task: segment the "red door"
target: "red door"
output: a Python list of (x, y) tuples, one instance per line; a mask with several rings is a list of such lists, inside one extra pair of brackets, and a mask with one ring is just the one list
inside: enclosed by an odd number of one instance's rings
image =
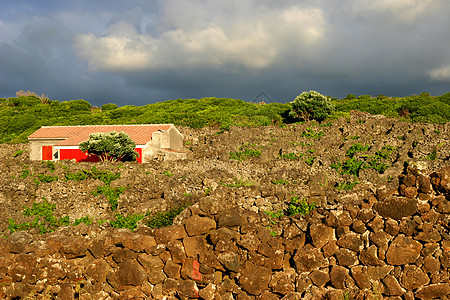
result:
[(138, 163), (142, 163), (142, 148), (136, 148), (135, 150), (138, 154), (138, 155), (137, 159)]
[(42, 160), (52, 160), (53, 158), (53, 151), (52, 146), (42, 146)]

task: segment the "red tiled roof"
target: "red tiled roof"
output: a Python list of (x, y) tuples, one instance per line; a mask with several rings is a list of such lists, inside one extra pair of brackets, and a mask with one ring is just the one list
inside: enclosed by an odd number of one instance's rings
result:
[(98, 125), (76, 126), (44, 126), (29, 136), (28, 139), (65, 139), (54, 146), (77, 146), (82, 142), (88, 140), (91, 133), (105, 133), (113, 131), (119, 132), (122, 131), (128, 134), (133, 141), (138, 145), (143, 145), (150, 141), (153, 133), (159, 130), (167, 130), (174, 125), (168, 124), (162, 124), (158, 125)]

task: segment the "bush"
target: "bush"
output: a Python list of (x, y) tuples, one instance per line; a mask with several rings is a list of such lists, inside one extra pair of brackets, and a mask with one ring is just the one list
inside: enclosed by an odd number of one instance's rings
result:
[(98, 157), (101, 161), (105, 161), (136, 160), (138, 154), (135, 150), (136, 145), (134, 141), (124, 132), (119, 132), (113, 131), (108, 133), (96, 133), (90, 134), (89, 140), (85, 142), (80, 143), (79, 147), (81, 151), (87, 151), (90, 155), (94, 155)]
[(109, 103), (107, 104), (102, 105), (101, 110), (104, 111), (114, 110), (118, 108), (117, 104)]
[(311, 119), (314, 119), (318, 121), (322, 121), (334, 112), (334, 105), (329, 101), (327, 97), (315, 91), (311, 91), (307, 92), (303, 92), (293, 100), (292, 105), (292, 109), (290, 113), (289, 112), (290, 116), (308, 121)]

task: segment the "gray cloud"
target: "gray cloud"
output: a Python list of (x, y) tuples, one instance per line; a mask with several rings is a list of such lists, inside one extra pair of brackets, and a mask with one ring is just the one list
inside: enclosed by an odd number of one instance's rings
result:
[(332, 96), (343, 97), (348, 93), (361, 94), (404, 96), (425, 91), (435, 94), (449, 93), (450, 71), (450, 20), (450, 2), (443, 0), (408, 0), (388, 1), (350, 0), (337, 2), (332, 0), (306, 1), (233, 0), (227, 1), (184, 0), (148, 1), (74, 1), (54, 7), (44, 1), (38, 5), (32, 0), (14, 4), (0, 3), (0, 97), (13, 96), (16, 90), (29, 89), (62, 100), (83, 98), (96, 105), (111, 102), (140, 105), (151, 102), (179, 98), (216, 96), (252, 100), (261, 89), (279, 101), (289, 101), (303, 91), (313, 89)]

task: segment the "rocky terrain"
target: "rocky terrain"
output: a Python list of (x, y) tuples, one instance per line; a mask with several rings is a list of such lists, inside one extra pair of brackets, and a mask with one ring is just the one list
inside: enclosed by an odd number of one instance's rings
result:
[[(156, 162), (150, 164), (124, 163), (89, 164), (66, 161), (54, 163), (32, 162), (27, 158), (27, 145), (0, 145), (0, 230), (4, 235), (0, 268), (1, 296), (20, 299), (30, 296), (43, 298), (47, 294), (62, 299), (72, 299), (76, 296), (95, 299), (182, 299), (193, 298), (214, 299), (286, 299), (323, 298), (342, 299), (388, 297), (395, 299), (425, 299), (449, 297), (450, 238), (448, 234), (450, 209), (448, 184), (450, 149), (450, 129), (449, 125), (413, 124), (357, 112), (328, 124), (309, 123), (253, 128), (233, 127), (229, 130), (179, 128), (185, 137), (188, 160)], [(68, 215), (71, 221), (87, 216), (94, 220), (93, 224), (64, 227), (40, 236), (37, 228), (12, 233), (8, 228), (11, 219), (17, 224), (33, 220), (21, 212), (35, 203), (42, 203), (45, 199), (55, 205), (54, 215), (58, 218)], [(111, 202), (102, 194), (95, 196), (95, 191), (106, 183), (98, 179), (72, 180), (67, 175), (91, 170), (94, 165), (97, 169), (118, 174), (110, 184), (110, 188), (121, 188), (116, 211), (111, 210)], [(153, 212), (165, 211), (187, 202), (191, 205), (176, 218), (174, 226), (157, 230), (146, 227), (145, 222)], [(118, 211), (121, 215), (148, 214), (134, 233), (108, 225)], [(316, 207), (307, 215), (286, 216), (294, 198)]]

